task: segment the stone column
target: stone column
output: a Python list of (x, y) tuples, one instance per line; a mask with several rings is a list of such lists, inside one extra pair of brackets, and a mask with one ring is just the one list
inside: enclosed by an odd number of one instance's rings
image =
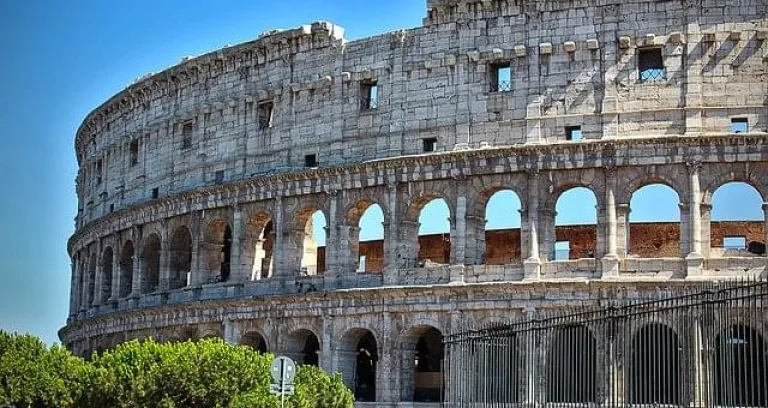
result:
[(170, 275), (171, 271), (170, 264), (170, 243), (168, 228), (168, 223), (167, 219), (163, 219), (160, 223), (160, 233), (161, 247), (159, 265), (159, 279), (158, 292), (167, 292), (170, 287)]
[(397, 256), (398, 242), (397, 214), (398, 206), (397, 182), (394, 180), (389, 180), (388, 187), (387, 208), (385, 212), (387, 218), (384, 224), (384, 260), (383, 281), (385, 285), (393, 285), (397, 284), (398, 278), (398, 260)]
[(78, 266), (78, 257), (76, 253), (72, 258), (71, 263), (71, 286), (70, 295), (69, 316), (73, 317), (77, 315), (79, 304), (78, 299), (80, 282), (79, 282), (81, 270)]
[(324, 310), (322, 320), (322, 329), (321, 338), (319, 339), (320, 345), (320, 354), (318, 360), (318, 366), (327, 372), (334, 372), (334, 363), (335, 365), (333, 354), (331, 351), (331, 344), (334, 336), (333, 327), (334, 316), (326, 311)]
[(285, 271), (284, 249), (283, 247), (285, 226), (283, 220), (284, 219), (283, 210), (282, 197), (279, 196), (275, 198), (275, 215), (274, 226), (275, 236), (273, 252), (273, 262), (274, 266), (273, 271), (273, 277), (280, 277), (285, 276), (286, 272)]
[(122, 272), (122, 269), (120, 264), (121, 244), (120, 240), (116, 238), (115, 243), (112, 253), (113, 253), (112, 266), (112, 285), (110, 291), (111, 295), (108, 301), (111, 302), (116, 302), (119, 298), (119, 291)]
[(393, 367), (397, 367), (393, 362), (393, 357), (392, 353), (395, 348), (394, 342), (392, 336), (394, 329), (391, 312), (383, 312), (381, 317), (382, 327), (379, 349), (381, 350), (376, 368), (376, 400), (380, 402), (394, 402), (398, 399), (395, 393), (396, 388), (393, 383)]
[(540, 173), (538, 168), (533, 168), (528, 170), (528, 200), (527, 211), (528, 215), (527, 224), (529, 236), (528, 241), (528, 254), (522, 254), (525, 258), (524, 263), (524, 280), (540, 280), (541, 266), (539, 243), (539, 197)]
[(141, 294), (141, 286), (142, 258), (143, 250), (141, 232), (140, 227), (136, 226), (131, 229), (132, 238), (134, 245), (134, 253), (132, 265), (133, 265), (132, 280), (132, 289), (129, 297), (139, 297)]
[[(465, 195), (458, 195), (456, 203), (456, 213), (451, 228), (451, 255), (449, 260), (450, 266), (450, 276), (449, 278), (451, 283), (460, 283), (464, 281), (464, 265), (470, 261), (467, 257), (468, 236), (467, 219), (467, 199)], [(465, 194), (465, 185), (461, 185), (461, 194)]]
[(231, 282), (243, 282), (248, 280), (249, 273), (250, 271), (245, 268), (241, 261), (242, 247), (244, 241), (243, 236), (242, 207), (238, 204), (233, 205), (232, 222), (232, 237), (230, 259), (230, 269)]
[(621, 258), (627, 257), (630, 252), (630, 230), (629, 217), (631, 210), (629, 204), (616, 204), (617, 228), (617, 253), (620, 259)]
[(200, 247), (202, 243), (203, 228), (200, 211), (196, 211), (192, 214), (191, 221), (192, 244), (191, 251), (190, 287), (200, 286), (204, 280), (202, 271)]
[(223, 322), (223, 341), (229, 344), (235, 345), (239, 344), (241, 337), (239, 326), (232, 321), (228, 319)]
[(764, 203), (763, 203), (762, 207), (764, 212), (764, 229), (763, 233), (764, 237), (764, 243), (766, 246), (765, 256), (768, 257), (768, 202)]
[(678, 204), (680, 211), (680, 224), (679, 228), (680, 240), (680, 246), (679, 257), (684, 259), (689, 252), (690, 244), (689, 221), (690, 215), (689, 204), (682, 202)]
[(712, 205), (701, 203), (701, 228), (702, 256), (709, 259), (711, 251), (711, 215)]
[(606, 188), (604, 217), (606, 238), (605, 237), (606, 248), (606, 252), (601, 261), (602, 265), (602, 272), (603, 276), (618, 276), (619, 272), (619, 259), (617, 251), (617, 215), (615, 197), (615, 193), (617, 186), (616, 167), (607, 167), (605, 170), (605, 180)]
[(96, 246), (97, 256), (97, 260), (96, 264), (93, 294), (93, 301), (91, 306), (97, 306), (102, 304), (102, 293), (101, 288), (103, 277), (103, 261), (102, 240), (98, 239)]
[(348, 265), (349, 251), (347, 238), (349, 234), (345, 220), (343, 216), (339, 214), (339, 208), (344, 206), (339, 204), (343, 193), (339, 193), (336, 189), (328, 192), (329, 205), (328, 222), (326, 232), (325, 261), (326, 265), (326, 275), (341, 281), (341, 275), (350, 273), (347, 269)]
[(689, 218), (690, 226), (689, 230), (690, 232), (690, 250), (686, 257), (687, 271), (688, 276), (700, 275), (703, 262), (701, 234), (701, 199), (699, 178), (700, 162), (686, 162), (689, 175), (690, 201), (689, 205), (690, 214)]

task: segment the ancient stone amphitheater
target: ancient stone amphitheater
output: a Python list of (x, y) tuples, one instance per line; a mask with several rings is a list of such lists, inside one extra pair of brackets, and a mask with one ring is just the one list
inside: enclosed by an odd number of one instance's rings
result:
[[(613, 289), (621, 288), (632, 296), (681, 289), (699, 281), (759, 275), (765, 271), (766, 222), (711, 222), (712, 193), (726, 183), (743, 181), (768, 198), (768, 3), (764, 0), (636, 0), (428, 0), (424, 26), (353, 41), (345, 40), (343, 27), (325, 22), (265, 33), (255, 40), (187, 59), (163, 72), (142, 77), (89, 114), (76, 134), (78, 214), (68, 248), (72, 261), (70, 316), (59, 337), (71, 350), (84, 355), (132, 339), (152, 337), (163, 341), (217, 336), (341, 373), (360, 399), (377, 406), (407, 406), (440, 398), (441, 337), (456, 328), (600, 302)], [(629, 224), (631, 198), (638, 189), (651, 184), (665, 184), (679, 195), (679, 223)], [(596, 226), (556, 226), (557, 198), (574, 187), (590, 188), (596, 199)], [(496, 192), (509, 190), (519, 197), (521, 228), (486, 231), (486, 207)], [(426, 204), (442, 198), (450, 211), (450, 233), (419, 236), (419, 215)], [(383, 240), (360, 242), (360, 218), (373, 205), (383, 212)], [(319, 247), (312, 238), (311, 215), (319, 210), (327, 218), (327, 244)], [(742, 250), (722, 249), (725, 238), (742, 238)], [(555, 250), (558, 241), (571, 244), (565, 255)]]

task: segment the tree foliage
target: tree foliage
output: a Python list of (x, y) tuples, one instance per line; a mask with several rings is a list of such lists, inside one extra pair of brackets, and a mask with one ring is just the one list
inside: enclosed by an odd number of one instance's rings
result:
[[(274, 356), (267, 354), (260, 354), (248, 347), (227, 345), (220, 340), (205, 340), (197, 342), (159, 343), (152, 340), (127, 342), (101, 354), (94, 354), (89, 362), (74, 356), (60, 346), (48, 348), (38, 339), (27, 335), (10, 335), (0, 331), (0, 405), (13, 405), (26, 408), (71, 407), (109, 407), (130, 408), (149, 407), (172, 408), (192, 407), (199, 408), (271, 408), (279, 406), (279, 399), (268, 391), (271, 380), (269, 368)], [(338, 374), (328, 375), (316, 367), (300, 366), (297, 374), (295, 395), (286, 399), (286, 408), (347, 408), (353, 405), (353, 394), (344, 386)]]

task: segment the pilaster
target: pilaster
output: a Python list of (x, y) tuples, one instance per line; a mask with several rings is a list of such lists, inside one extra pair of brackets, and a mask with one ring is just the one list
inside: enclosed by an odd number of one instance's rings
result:
[(243, 231), (242, 208), (239, 204), (234, 204), (232, 210), (232, 218), (231, 222), (232, 226), (232, 237), (230, 258), (231, 272), (231, 278), (232, 282), (243, 282), (249, 280), (250, 270), (243, 264), (241, 255), (243, 250), (242, 246), (244, 242)]
[(686, 163), (689, 177), (690, 204), (689, 208), (690, 212), (689, 218), (690, 226), (690, 250), (686, 257), (687, 272), (687, 276), (700, 276), (703, 263), (701, 232), (701, 199), (699, 178), (700, 162), (693, 161)]
[(168, 292), (170, 285), (170, 251), (168, 225), (167, 219), (162, 219), (159, 224), (160, 226), (159, 233), (161, 241), (159, 279), (158, 292)]
[(528, 253), (522, 255), (526, 258), (523, 263), (524, 267), (524, 280), (539, 280), (541, 273), (541, 266), (539, 242), (539, 234), (540, 222), (539, 218), (540, 208), (539, 200), (540, 172), (537, 166), (528, 170), (528, 191), (529, 195), (527, 209), (528, 216), (527, 223), (528, 232), (529, 236), (528, 241)]
[(398, 278), (398, 268), (399, 264), (398, 259), (399, 237), (398, 220), (398, 185), (396, 180), (389, 180), (387, 185), (388, 189), (387, 202), (386, 204), (387, 208), (385, 213), (387, 217), (384, 227), (384, 262), (383, 281), (385, 285), (393, 285), (397, 284)]
[(615, 197), (615, 192), (617, 187), (616, 166), (610, 166), (605, 168), (605, 181), (606, 189), (604, 219), (605, 227), (603, 230), (606, 235), (605, 241), (606, 245), (606, 254), (601, 258), (602, 272), (602, 276), (618, 276), (619, 272), (619, 259), (617, 251), (617, 217)]

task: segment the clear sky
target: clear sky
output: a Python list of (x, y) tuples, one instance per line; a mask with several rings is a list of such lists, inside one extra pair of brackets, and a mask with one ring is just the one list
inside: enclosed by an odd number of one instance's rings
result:
[[(425, 13), (425, 0), (341, 0), (228, 1), (192, 0), (175, 2), (154, 0), (109, 1), (46, 0), (37, 2), (17, 1), (0, 1), (0, 78), (0, 136), (3, 144), (0, 148), (0, 299), (0, 329), (34, 333), (50, 344), (58, 339), (56, 332), (65, 322), (68, 310), (70, 263), (66, 251), (66, 241), (73, 231), (73, 218), (76, 212), (74, 181), (76, 170), (73, 143), (75, 131), (86, 114), (137, 78), (149, 72), (157, 72), (180, 61), (183, 56), (195, 55), (254, 38), (264, 31), (275, 28), (289, 28), (319, 20), (328, 20), (347, 28), (347, 38), (353, 39), (419, 25)], [(494, 204), (493, 214), (515, 214), (515, 199), (509, 197)], [(489, 227), (514, 225), (502, 217), (489, 223)], [(365, 235), (375, 238), (377, 231), (368, 231), (377, 221), (368, 220)], [(424, 232), (437, 232), (442, 227), (425, 222)], [(574, 207), (575, 223), (587, 212)], [(753, 217), (763, 217), (758, 205), (751, 213)], [(731, 209), (744, 208), (743, 201), (736, 200)], [(429, 219), (446, 220), (448, 215), (441, 215)]]

